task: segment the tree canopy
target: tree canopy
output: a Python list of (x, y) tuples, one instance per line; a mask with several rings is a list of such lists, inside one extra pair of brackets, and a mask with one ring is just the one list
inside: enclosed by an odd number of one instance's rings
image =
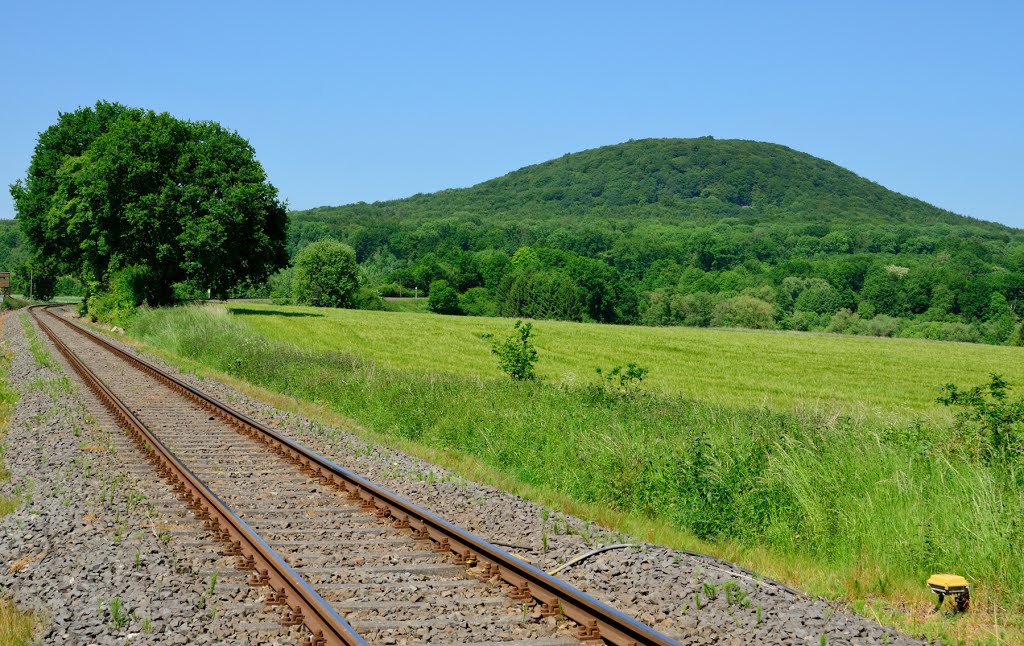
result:
[(212, 121), (185, 121), (170, 115), (101, 101), (94, 106), (59, 115), (58, 122), (40, 134), (26, 177), (11, 186), (18, 221), (34, 253), (33, 263), (44, 273), (53, 277), (61, 273), (77, 274), (92, 291), (104, 291), (117, 273), (130, 268), (145, 268), (141, 297), (154, 305), (173, 301), (176, 283), (187, 291), (222, 294), (240, 283), (264, 281), (273, 271), (287, 264), (286, 243), (287, 213), (248, 141)]
[(352, 307), (355, 297), (358, 287), (358, 270), (355, 253), (348, 245), (332, 240), (322, 240), (306, 246), (296, 257), (292, 285), (292, 297), (299, 303), (322, 307)]

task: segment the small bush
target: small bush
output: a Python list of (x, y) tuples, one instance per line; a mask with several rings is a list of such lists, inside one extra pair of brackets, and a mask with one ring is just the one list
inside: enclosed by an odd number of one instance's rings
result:
[(489, 291), (485, 288), (481, 287), (475, 287), (468, 290), (459, 297), (459, 307), (463, 313), (469, 316), (497, 316), (497, 307), (495, 303), (491, 298)]
[(532, 332), (532, 323), (523, 324), (522, 321), (515, 321), (513, 334), (501, 342), (494, 342), (492, 346), (492, 353), (498, 356), (499, 369), (516, 381), (531, 380), (535, 379), (534, 365), (538, 359), (538, 354), (535, 348), (529, 340)]
[(950, 322), (930, 321), (928, 322), (914, 322), (903, 329), (901, 336), (912, 338), (919, 338), (948, 341), (971, 342), (979, 342), (982, 338), (977, 329), (972, 325), (960, 322)]
[(601, 380), (598, 385), (598, 392), (604, 397), (630, 397), (637, 396), (641, 391), (643, 381), (650, 370), (630, 361), (626, 367), (616, 366), (606, 372), (599, 368), (594, 369)]
[(999, 463), (1014, 464), (1020, 462), (1024, 454), (1024, 399), (1009, 401), (1007, 394), (1010, 387), (1000, 375), (992, 374), (988, 383), (963, 390), (952, 384), (945, 384), (945, 393), (937, 399), (941, 404), (959, 408), (956, 417), (956, 428), (962, 447), (968, 455), (981, 459), (987, 463)]
[(59, 296), (82, 296), (84, 293), (84, 286), (80, 280), (72, 276), (62, 276), (57, 280), (55, 288), (55, 294)]
[(830, 321), (830, 316), (824, 313), (824, 315), (809, 311), (797, 310), (785, 320), (785, 324), (788, 329), (803, 331), (818, 330), (824, 329)]
[(303, 248), (296, 257), (294, 271), (292, 277), (292, 296), (298, 303), (321, 307), (352, 307), (353, 298), (359, 286), (355, 252), (347, 245), (332, 239), (322, 239)]
[(775, 327), (774, 317), (775, 309), (773, 305), (760, 299), (746, 295), (741, 295), (722, 302), (714, 307), (712, 318), (712, 325), (722, 327), (739, 327), (755, 329), (771, 329)]
[(136, 308), (144, 302), (145, 295), (153, 290), (153, 284), (156, 279), (154, 273), (149, 267), (139, 265), (127, 267), (114, 273), (109, 279), (109, 290), (94, 292), (85, 300), (86, 309), (91, 319), (124, 326), (135, 314)]
[(353, 307), (356, 309), (382, 311), (387, 308), (383, 299), (373, 287), (360, 287), (357, 291), (353, 299)]
[(460, 314), (458, 292), (445, 280), (436, 280), (430, 284), (428, 300), (428, 306), (431, 311), (440, 314)]

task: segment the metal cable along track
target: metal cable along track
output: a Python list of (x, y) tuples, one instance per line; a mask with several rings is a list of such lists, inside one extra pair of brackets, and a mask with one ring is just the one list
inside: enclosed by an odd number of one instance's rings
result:
[(40, 311), (153, 377), (289, 461), (309, 477), (333, 487), (396, 528), (409, 530), (414, 539), (433, 541), (435, 550), (451, 555), (453, 563), (479, 569), (481, 580), (500, 579), (512, 585), (511, 598), (522, 601), (537, 600), (543, 616), (564, 615), (580, 625), (573, 636), (582, 641), (602, 640), (618, 646), (673, 645), (680, 643), (629, 617), (556, 578), (361, 477), (116, 346), (79, 325), (48, 311), (52, 306), (34, 306), (29, 309), (34, 319), (85, 382), (101, 399), (160, 472), (214, 537), (225, 544), (222, 554), (238, 556), (240, 569), (252, 571), (248, 583), (273, 587), (268, 603), (288, 606), (281, 620), (290, 625), (305, 624), (310, 631), (309, 646), (343, 645), (366, 645), (362, 637), (297, 573), (266, 542), (191, 472), (51, 330), (39, 315)]

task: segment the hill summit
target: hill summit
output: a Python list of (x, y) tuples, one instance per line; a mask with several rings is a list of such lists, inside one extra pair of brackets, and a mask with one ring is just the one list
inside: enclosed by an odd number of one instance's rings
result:
[[(924, 223), (974, 224), (1006, 229), (999, 224), (981, 223), (886, 189), (837, 165), (778, 144), (704, 137), (693, 139), (645, 139), (592, 149), (529, 166), (466, 189), (450, 189), (371, 205), (387, 215), (418, 215), (425, 212), (438, 216), (457, 211), (482, 217), (543, 209), (550, 211), (585, 213), (599, 208), (604, 213), (652, 215), (650, 210), (638, 214), (637, 207), (656, 206), (671, 210), (677, 215), (705, 219), (726, 217), (791, 216), (817, 222), (835, 219), (880, 224), (905, 222)], [(304, 213), (343, 214), (337, 207), (322, 207)]]
[(919, 200), (900, 195), (835, 164), (777, 144), (705, 137), (694, 139), (653, 139), (634, 141), (580, 152), (518, 170), (468, 189), (464, 195), (470, 201), (489, 201), (496, 209), (508, 204), (508, 196), (516, 196), (512, 203), (555, 203), (564, 208), (623, 207), (658, 203), (679, 207), (692, 200), (710, 200), (733, 206), (760, 209), (812, 209), (818, 218), (854, 213), (871, 218), (901, 220), (923, 217), (961, 223), (963, 219)]

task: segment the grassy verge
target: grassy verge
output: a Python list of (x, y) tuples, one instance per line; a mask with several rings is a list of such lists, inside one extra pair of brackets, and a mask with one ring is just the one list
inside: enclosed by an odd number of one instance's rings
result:
[[(6, 432), (10, 422), (10, 417), (18, 397), (8, 381), (8, 371), (12, 357), (5, 343), (0, 353), (0, 482), (9, 480), (10, 474), (5, 465), (5, 458), (7, 450)], [(31, 639), (34, 619), (30, 613), (24, 613), (17, 610), (11, 602), (0, 598), (0, 646), (18, 646), (29, 643)], [(19, 498), (0, 496), (0, 517), (12, 512), (20, 503)], [(0, 315), (0, 328), (3, 324), (4, 315)]]
[[(591, 387), (544, 383), (521, 384), (462, 375), (397, 370), (323, 347), (323, 339), (296, 333), (303, 346), (268, 338), (264, 328), (210, 307), (146, 311), (136, 319), (128, 332), (144, 342), (327, 413), (347, 417), (390, 444), (416, 448), (467, 474), (543, 501), (564, 501), (560, 507), (671, 545), (714, 553), (826, 596), (844, 598), (865, 613), (925, 636), (980, 641), (1002, 630), (1002, 639), (1020, 638), (1024, 593), (1024, 494), (1011, 472), (962, 457), (947, 424), (925, 425), (700, 402), (668, 393), (619, 397)], [(973, 581), (975, 606), (970, 615), (957, 619), (926, 615), (934, 600), (923, 584), (929, 573), (952, 570)]]

